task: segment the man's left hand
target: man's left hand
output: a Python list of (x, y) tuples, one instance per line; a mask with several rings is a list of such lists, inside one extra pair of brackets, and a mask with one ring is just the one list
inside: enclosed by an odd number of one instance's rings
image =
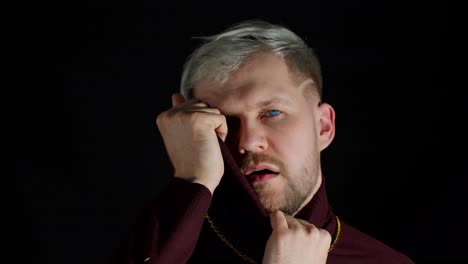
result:
[(281, 264), (304, 263), (313, 263), (321, 264), (326, 262), (331, 241), (331, 236), (328, 231), (317, 227), (303, 220), (287, 215), (280, 211), (276, 211), (269, 215), (273, 231), (266, 245), (263, 260), (263, 264)]

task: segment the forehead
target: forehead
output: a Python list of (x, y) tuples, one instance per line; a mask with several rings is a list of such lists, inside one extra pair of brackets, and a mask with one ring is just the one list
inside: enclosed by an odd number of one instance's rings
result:
[(241, 108), (245, 111), (252, 108), (256, 108), (259, 104), (264, 104), (268, 101), (272, 101), (279, 104), (286, 103), (294, 104), (301, 94), (301, 90), (299, 86), (293, 79), (286, 63), (283, 58), (272, 54), (261, 53), (250, 59), (237, 70), (231, 73), (226, 83), (220, 87), (212, 84), (201, 82), (194, 88), (194, 97), (207, 103), (212, 107), (216, 107), (225, 112), (235, 111)]

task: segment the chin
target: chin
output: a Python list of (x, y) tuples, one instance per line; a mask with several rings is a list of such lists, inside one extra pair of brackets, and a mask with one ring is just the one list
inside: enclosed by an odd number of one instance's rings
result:
[(282, 208), (284, 204), (284, 200), (281, 193), (273, 192), (267, 192), (261, 191), (263, 192), (256, 192), (260, 202), (268, 213), (270, 213), (278, 210), (282, 210)]
[(262, 183), (256, 183), (252, 185), (253, 188), (260, 202), (268, 213), (273, 212), (277, 210), (282, 210), (285, 204), (285, 197), (286, 189), (285, 191), (286, 186), (285, 182), (279, 180), (279, 178), (275, 180)]

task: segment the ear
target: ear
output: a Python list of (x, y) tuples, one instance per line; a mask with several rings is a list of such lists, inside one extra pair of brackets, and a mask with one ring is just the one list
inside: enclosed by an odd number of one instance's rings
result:
[(331, 105), (326, 103), (322, 103), (317, 107), (318, 119), (318, 129), (319, 127), (318, 136), (318, 142), (320, 150), (321, 151), (328, 147), (334, 139), (335, 133), (335, 112)]

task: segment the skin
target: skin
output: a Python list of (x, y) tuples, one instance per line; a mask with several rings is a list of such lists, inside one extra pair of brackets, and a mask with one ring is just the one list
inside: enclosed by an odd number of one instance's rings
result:
[(243, 171), (252, 166), (265, 163), (279, 169), (279, 174), (266, 181), (251, 183), (260, 201), (270, 214), (273, 231), (265, 248), (264, 263), (304, 263), (306, 259), (314, 263), (325, 263), (331, 238), (328, 232), (292, 216), (310, 201), (320, 186), (322, 179), (320, 164), (320, 152), (328, 146), (333, 139), (335, 131), (334, 119), (335, 115), (333, 108), (325, 103), (321, 103), (313, 87), (316, 83), (309, 78), (299, 82), (289, 70), (283, 58), (267, 53), (260, 53), (255, 55), (230, 75), (226, 83), (222, 85), (205, 82), (198, 83), (194, 89), (194, 100), (187, 101), (179, 94), (172, 95), (173, 107), (158, 116), (157, 123), (175, 170), (175, 176), (186, 180), (204, 185), (213, 193), (219, 183), (224, 172), (224, 168), (217, 137), (224, 139)]

